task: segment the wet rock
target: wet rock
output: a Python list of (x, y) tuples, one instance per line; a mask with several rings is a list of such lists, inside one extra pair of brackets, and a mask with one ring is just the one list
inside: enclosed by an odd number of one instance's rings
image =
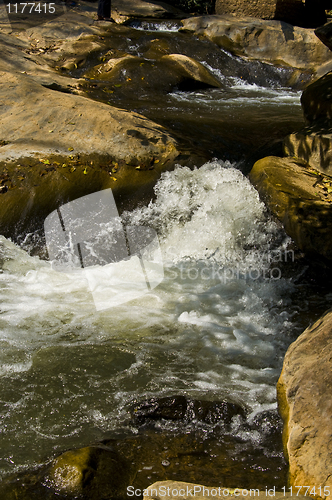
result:
[(250, 179), (271, 211), (282, 223), (286, 231), (293, 239), (300, 249), (315, 259), (331, 265), (332, 261), (332, 186), (331, 179), (310, 168), (303, 162), (297, 161), (292, 158), (267, 157), (256, 162), (250, 173)]
[(289, 348), (285, 356), (281, 375), (277, 385), (279, 408), (284, 421), (284, 446), (289, 460), (290, 478), (290, 485), (310, 485), (310, 496), (316, 498), (330, 498), (332, 490), (331, 472), (332, 468), (331, 450), (332, 442), (331, 422), (332, 414), (332, 377), (331, 368), (332, 346), (332, 313), (329, 311), (313, 325), (306, 329)]
[(230, 424), (234, 416), (239, 416), (245, 420), (246, 414), (244, 409), (236, 404), (224, 401), (222, 402), (216, 402), (193, 400), (189, 399), (184, 396), (174, 396), (163, 398), (152, 398), (142, 402), (134, 406), (131, 413), (135, 421), (141, 424), (146, 422), (164, 419), (167, 420), (180, 420), (185, 423), (195, 420), (211, 424), (219, 422), (226, 424)]
[(332, 126), (329, 128), (317, 124), (309, 127), (306, 127), (299, 132), (291, 134), (284, 139), (284, 151), (288, 156), (300, 159), (306, 162), (312, 167), (326, 175), (332, 176)]
[(111, 447), (104, 445), (98, 445), (65, 452), (53, 461), (45, 475), (45, 484), (53, 489), (55, 493), (62, 495), (75, 497), (84, 495), (84, 498), (96, 499), (124, 498), (127, 485), (131, 483), (133, 478), (133, 472), (128, 464)]
[(306, 29), (297, 27), (278, 21), (264, 21), (248, 17), (237, 17), (230, 15), (222, 16), (205, 16), (186, 19), (182, 21), (184, 29), (197, 34), (205, 36), (224, 49), (236, 55), (256, 60), (265, 61), (275, 65), (286, 66), (313, 72), (324, 63), (330, 61), (331, 57), (329, 50), (316, 36), (313, 29)]
[(322, 26), (318, 27), (315, 31), (316, 36), (331, 50), (332, 50), (332, 22), (328, 22)]
[[(130, 96), (134, 91), (138, 99), (141, 94), (145, 95), (152, 92), (161, 92), (165, 93), (170, 92), (175, 89), (186, 90), (190, 90), (221, 86), (220, 82), (199, 62), (182, 54), (172, 54), (163, 56), (158, 60), (147, 60), (144, 58), (127, 55), (116, 59), (112, 58), (105, 63), (97, 66), (85, 74), (87, 78), (99, 81), (106, 81), (110, 83), (109, 91), (112, 92), (116, 91), (117, 95)], [(82, 85), (82, 88), (88, 88), (88, 85)]]
[[(179, 86), (184, 90), (189, 90), (192, 88), (199, 88), (201, 83), (202, 86), (219, 88), (221, 86), (220, 81), (215, 78), (207, 69), (204, 65), (194, 59), (182, 54), (170, 54), (162, 57), (161, 62), (163, 62), (170, 67), (174, 67), (177, 72), (181, 75), (183, 79)], [(184, 86), (184, 81), (188, 83)]]

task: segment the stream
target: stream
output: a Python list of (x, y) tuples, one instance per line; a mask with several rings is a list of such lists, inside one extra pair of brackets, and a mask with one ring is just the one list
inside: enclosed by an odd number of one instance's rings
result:
[[(206, 47), (204, 63), (223, 82), (220, 89), (177, 90), (162, 95), (107, 92), (107, 82), (86, 79), (86, 90), (91, 98), (139, 112), (168, 128), (191, 148), (208, 158), (200, 168), (179, 167), (162, 175), (155, 188), (155, 196), (149, 205), (122, 214), (123, 224), (131, 226), (149, 226), (158, 234), (165, 277), (160, 284), (140, 297), (112, 308), (96, 311), (86, 280), (53, 270), (50, 262), (33, 255), (23, 236), (21, 247), (0, 236), (0, 346), (0, 471), (2, 476), (34, 467), (65, 450), (110, 437), (122, 439), (139, 435), (140, 430), (128, 416), (131, 406), (147, 399), (183, 395), (191, 400), (226, 401), (240, 406), (246, 413), (246, 422), (235, 417), (227, 429), (200, 422), (164, 421), (154, 424), (154, 430), (173, 435), (199, 432), (201, 441), (216, 434), (220, 443), (231, 441), (231, 451), (225, 470), (231, 462), (239, 464), (237, 473), (224, 476), (224, 485), (248, 487), (252, 485), (282, 487), (286, 480), (287, 467), (282, 454), (280, 420), (277, 416), (276, 385), (287, 348), (306, 327), (328, 308), (331, 293), (313, 278), (314, 272), (278, 223), (272, 219), (246, 176), (256, 158), (279, 151), (282, 137), (303, 125), (299, 90), (286, 87), (287, 71), (236, 59), (222, 51)], [(185, 36), (168, 23), (161, 26), (136, 25), (127, 29), (127, 39), (119, 31), (119, 39), (130, 53), (143, 53), (143, 47), (158, 38), (194, 53), (198, 38), (189, 48)], [(159, 477), (151, 464), (143, 473), (141, 483), (146, 487)], [(180, 472), (169, 473), (168, 479), (192, 479), (186, 462)], [(195, 468), (202, 471), (196, 482), (210, 477), (201, 461)], [(90, 69), (86, 67), (73, 72), (73, 77), (81, 77)], [(205, 461), (215, 474), (212, 451)]]

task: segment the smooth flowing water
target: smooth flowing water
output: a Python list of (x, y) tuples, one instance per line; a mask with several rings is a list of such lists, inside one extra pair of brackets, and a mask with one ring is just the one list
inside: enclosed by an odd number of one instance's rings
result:
[[(33, 465), (69, 447), (83, 446), (128, 425), (128, 410), (133, 401), (180, 394), (196, 399), (236, 402), (248, 411), (249, 419), (263, 411), (276, 409), (276, 384), (286, 349), (307, 324), (300, 314), (309, 314), (311, 294), (298, 280), (304, 268), (296, 264), (296, 251), (280, 226), (269, 217), (256, 191), (234, 163), (224, 159), (232, 154), (228, 151), (223, 159), (209, 161), (198, 169), (180, 167), (163, 175), (155, 189), (155, 199), (146, 207), (122, 214), (124, 224), (153, 227), (158, 234), (164, 267), (164, 279), (160, 285), (139, 298), (117, 307), (97, 312), (85, 280), (52, 269), (51, 263), (32, 256), (24, 249), (1, 237), (0, 312), (0, 467), (2, 474)], [(193, 92), (174, 92), (164, 97), (170, 107), (163, 106), (163, 120), (167, 123), (174, 114), (181, 118), (182, 127), (195, 114), (195, 128), (203, 130), (210, 115), (221, 117), (218, 138), (223, 141), (223, 127), (236, 129), (240, 116), (244, 127), (237, 132), (250, 143), (250, 129), (256, 120), (281, 130), (283, 124), (302, 123), (298, 92), (273, 85), (261, 86), (229, 77), (227, 88)], [(151, 115), (157, 113), (158, 105), (148, 99), (136, 103), (136, 109)], [(323, 311), (326, 297), (322, 293), (315, 310)], [(254, 432), (252, 439), (260, 440)]]

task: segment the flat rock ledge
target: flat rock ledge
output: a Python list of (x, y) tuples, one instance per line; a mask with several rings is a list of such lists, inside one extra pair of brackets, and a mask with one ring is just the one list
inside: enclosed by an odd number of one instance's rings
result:
[(229, 15), (221, 16), (205, 16), (189, 18), (182, 21), (183, 29), (207, 37), (219, 46), (235, 55), (255, 60), (265, 61), (272, 64), (310, 71), (314, 73), (318, 70), (320, 66), (331, 62), (331, 52), (315, 34), (314, 30), (297, 27), (280, 21), (266, 21), (250, 17), (237, 17)]
[(287, 233), (295, 242), (300, 249), (317, 261), (332, 265), (332, 179), (309, 167), (305, 162), (291, 158), (267, 157), (256, 162), (249, 175), (251, 181), (258, 191), (260, 195), (271, 211), (282, 223)]
[(310, 496), (317, 498), (331, 498), (332, 488), (332, 430), (331, 426), (332, 410), (332, 374), (331, 370), (332, 348), (332, 312), (329, 311), (313, 325), (305, 330), (289, 348), (285, 356), (282, 372), (277, 386), (279, 409), (284, 421), (284, 446), (289, 462), (290, 485), (310, 485)]

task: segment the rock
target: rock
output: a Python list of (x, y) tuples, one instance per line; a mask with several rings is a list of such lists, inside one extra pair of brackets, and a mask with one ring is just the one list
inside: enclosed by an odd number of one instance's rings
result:
[(142, 161), (155, 156), (173, 154), (175, 150), (175, 142), (166, 132), (163, 128), (137, 114), (125, 111), (75, 95), (70, 95), (47, 89), (37, 84), (27, 76), (1, 72), (0, 98), (5, 104), (2, 110), (2, 118), (0, 126), (0, 140), (10, 142), (0, 149), (0, 159), (39, 154), (49, 154), (55, 151), (64, 154), (89, 153), (110, 154), (129, 163), (135, 160)]
[(84, 494), (84, 498), (95, 499), (99, 499), (124, 498), (127, 485), (132, 483), (133, 473), (130, 466), (111, 447), (104, 445), (96, 445), (74, 450), (67, 451), (58, 457), (52, 462), (45, 475), (45, 483), (55, 491), (58, 495), (75, 496), (75, 498)]
[[(104, 64), (99, 65), (86, 73), (84, 77), (96, 80), (106, 80), (115, 86), (117, 95), (126, 95), (131, 96), (134, 88), (137, 98), (148, 93), (167, 93), (176, 89), (183, 90), (193, 90), (211, 87), (219, 88), (221, 85), (220, 81), (212, 75), (207, 68), (194, 59), (181, 54), (171, 54), (162, 56), (159, 60), (148, 60), (142, 57), (136, 57), (129, 55), (118, 58), (111, 58)], [(83, 88), (88, 86), (83, 84)], [(159, 98), (156, 94), (156, 100)]]
[[(193, 84), (193, 88), (199, 88), (200, 84), (207, 87), (214, 87), (219, 88), (221, 85), (219, 80), (213, 76), (205, 66), (199, 62), (194, 59), (182, 54), (170, 54), (162, 57), (160, 62), (163, 62), (170, 67), (175, 69), (183, 79), (189, 83), (189, 88), (191, 88), (191, 84), (188, 82), (191, 80), (197, 83)], [(182, 81), (182, 88), (184, 87)]]
[(316, 169), (327, 175), (332, 176), (332, 72), (329, 73), (308, 86), (304, 91), (301, 99), (304, 116), (310, 125), (301, 130), (286, 137), (284, 141), (284, 149), (286, 154), (290, 156), (302, 159)]
[[(266, 500), (272, 497), (276, 500), (288, 499), (291, 500), (292, 496), (290, 492), (278, 492), (275, 488), (267, 486), (265, 490), (261, 491), (257, 488), (253, 487), (247, 488), (240, 487), (238, 488), (221, 486), (217, 480), (214, 487), (204, 486), (200, 484), (169, 480), (167, 481), (160, 481), (153, 484), (147, 488), (144, 492), (143, 500), (151, 500), (152, 497), (155, 500), (174, 500), (178, 499), (185, 500), (189, 499), (193, 497), (198, 500), (214, 498), (217, 500), (224, 500), (235, 497), (240, 500), (244, 500), (248, 498), (257, 497)], [(298, 495), (301, 500), (305, 498), (303, 495)]]
[(151, 1), (135, 0), (112, 0), (112, 17), (116, 20), (123, 22), (131, 18), (148, 18), (161, 19), (165, 18), (168, 19), (173, 18), (182, 19), (188, 16), (183, 11), (164, 2), (155, 0)]
[(332, 72), (329, 72), (321, 78), (309, 85), (304, 91), (301, 98), (302, 109), (306, 120), (311, 124), (318, 121), (323, 124), (332, 126)]
[(216, 14), (220, 15), (229, 14), (233, 14), (237, 16), (250, 16), (262, 19), (273, 19), (283, 21), (297, 26), (310, 27), (316, 27), (326, 23), (325, 4), (323, 0), (308, 0), (304, 1), (300, 0), (257, 0), (254, 2), (248, 2), (244, 0), (216, 0)]
[(186, 423), (195, 420), (201, 421), (210, 424), (214, 424), (218, 422), (226, 424), (230, 424), (233, 417), (238, 416), (244, 419), (246, 418), (246, 413), (244, 409), (236, 404), (225, 401), (221, 402), (216, 402), (193, 400), (189, 399), (184, 396), (175, 396), (163, 398), (152, 398), (135, 405), (132, 410), (132, 416), (136, 422), (143, 423), (155, 420), (180, 420)]
[(314, 498), (331, 498), (332, 488), (332, 459), (331, 455), (332, 439), (331, 423), (332, 413), (332, 375), (331, 368), (332, 346), (332, 312), (329, 311), (313, 325), (305, 330), (287, 350), (284, 360), (282, 372), (277, 385), (279, 408), (284, 421), (284, 446), (289, 460), (290, 480), (290, 485), (310, 485), (309, 495)]
[(264, 21), (248, 17), (237, 17), (230, 15), (222, 16), (205, 16), (186, 19), (182, 21), (183, 29), (199, 35), (204, 35), (222, 48), (238, 56), (245, 57), (250, 59), (263, 61), (280, 66), (289, 66), (299, 69), (313, 72), (321, 65), (331, 60), (331, 55), (327, 47), (316, 37), (314, 30), (295, 27), (280, 21)]
[(275, 216), (281, 221), (288, 235), (292, 237), (299, 248), (313, 258), (331, 265), (332, 261), (332, 180), (310, 169), (305, 163), (289, 158), (268, 157), (256, 162), (249, 176), (251, 181), (258, 191), (261, 197)]
[(322, 26), (318, 27), (315, 31), (316, 36), (331, 50), (332, 50), (332, 22), (328, 22)]
[(296, 133), (291, 134), (284, 139), (284, 151), (286, 155), (303, 160), (309, 164), (310, 166), (328, 176), (332, 176), (332, 128), (328, 129), (319, 125), (309, 126)]
[[(59, 499), (112, 500), (112, 499), (125, 500), (131, 495), (131, 489), (126, 489), (131, 485), (136, 489), (144, 490), (150, 483), (152, 478), (161, 481), (171, 477), (178, 481), (188, 480), (209, 484), (223, 485), (231, 489), (236, 483), (241, 488), (264, 489), (267, 484), (276, 485), (277, 490), (285, 485), (287, 469), (286, 464), (282, 457), (282, 445), (280, 432), (278, 447), (269, 435), (267, 446), (263, 446), (255, 429), (254, 440), (246, 428), (235, 428), (240, 433), (233, 435), (221, 426), (196, 422), (193, 426), (182, 426), (180, 421), (166, 421), (165, 425), (161, 424), (154, 429), (149, 428), (131, 427), (136, 432), (121, 439), (107, 439), (100, 443), (79, 449), (66, 451), (49, 463), (31, 471), (25, 471), (6, 478), (0, 482), (0, 498), (8, 500), (55, 500)], [(248, 470), (250, 474), (244, 474), (243, 470)], [(122, 437), (125, 430), (120, 430)]]
[[(144, 194), (151, 193), (154, 184), (164, 169), (170, 168), (177, 154), (176, 142), (164, 129), (140, 115), (122, 110), (78, 96), (44, 88), (26, 75), (1, 72), (0, 96), (3, 103), (0, 130), (0, 159), (5, 177), (2, 184), (9, 190), (0, 193), (0, 226), (2, 234), (13, 237), (21, 231), (36, 228), (35, 224), (57, 207), (61, 200), (72, 199), (94, 191), (111, 187), (116, 195), (121, 192), (122, 200), (130, 194), (130, 199), (144, 198)], [(116, 172), (112, 174), (112, 161), (119, 163)], [(30, 167), (35, 163), (40, 164), (36, 170)], [(82, 154), (86, 155), (86, 160), (77, 158)], [(71, 157), (77, 161), (71, 165)], [(49, 158), (53, 154), (57, 157)]]
[(302, 0), (284, 0), (280, 2), (280, 0), (260, 0), (253, 2), (248, 2), (244, 0), (216, 0), (215, 10), (217, 15), (234, 14), (237, 16), (250, 16), (262, 19), (275, 19), (295, 24), (298, 19), (303, 17), (304, 5)]

